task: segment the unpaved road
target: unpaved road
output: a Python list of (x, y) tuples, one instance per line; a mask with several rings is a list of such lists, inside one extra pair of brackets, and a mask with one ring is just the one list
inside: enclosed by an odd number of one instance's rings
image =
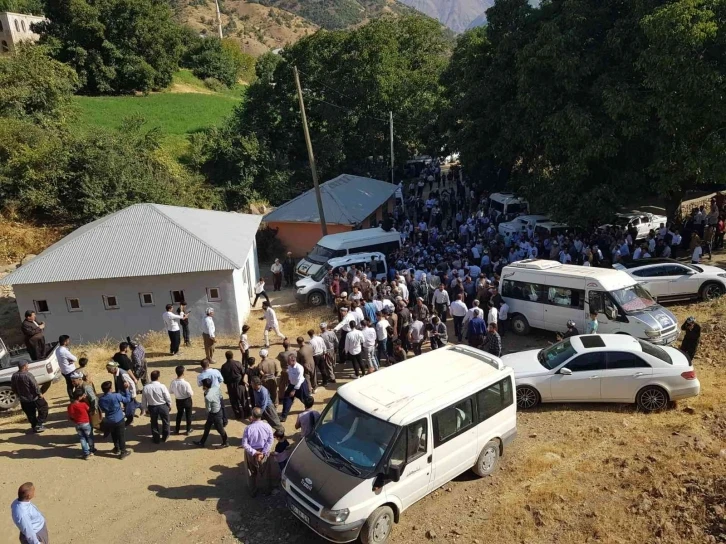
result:
[[(404, 514), (394, 533), (393, 543), (419, 543), (428, 539), (470, 543), (485, 542), (569, 543), (596, 542), (725, 542), (709, 513), (723, 501), (726, 447), (725, 379), (722, 351), (706, 343), (700, 376), (705, 389), (702, 397), (663, 414), (645, 415), (621, 405), (546, 406), (536, 412), (519, 414), (519, 434), (494, 477), (481, 480), (468, 473), (428, 496)], [(77, 438), (65, 415), (64, 386), (56, 383), (47, 394), (52, 409), (47, 432), (41, 435), (26, 434), (25, 419), (16, 415), (0, 419), (0, 473), (3, 502), (9, 505), (20, 482), (34, 481), (37, 491), (35, 502), (46, 516), (54, 543), (87, 543), (97, 541), (115, 544), (167, 542), (184, 543), (243, 542), (253, 544), (281, 542), (308, 543), (321, 541), (287, 513), (282, 494), (252, 500), (247, 496), (241, 473), (242, 450), (235, 447), (222, 450), (197, 448), (190, 443), (199, 438), (205, 417), (200, 389), (195, 387), (195, 420), (193, 437), (173, 436), (163, 446), (151, 443), (148, 418), (137, 419), (127, 434), (133, 454), (123, 462), (109, 455), (110, 442), (99, 442), (100, 454), (88, 461), (81, 460)], [(162, 372), (161, 382), (170, 383), (175, 365), (186, 364), (189, 382), (195, 383), (202, 350), (198, 347), (187, 350), (180, 358), (152, 357), (149, 366)], [(291, 309), (278, 311), (287, 334), (303, 333), (319, 316), (302, 318)], [(505, 349), (515, 351), (545, 345), (545, 337), (505, 337)], [(17, 534), (6, 512), (0, 519), (6, 542), (14, 542)], [(244, 426), (231, 418), (227, 430), (233, 445), (238, 446)], [(101, 361), (93, 361), (96, 387), (104, 380)], [(319, 410), (333, 394), (332, 389), (316, 395)], [(680, 318), (692, 312), (692, 308), (676, 308)], [(286, 425), (292, 435), (295, 418), (291, 416)], [(726, 341), (726, 334), (718, 330), (711, 335)], [(251, 340), (260, 336), (257, 319)], [(220, 444), (213, 431), (208, 444)]]

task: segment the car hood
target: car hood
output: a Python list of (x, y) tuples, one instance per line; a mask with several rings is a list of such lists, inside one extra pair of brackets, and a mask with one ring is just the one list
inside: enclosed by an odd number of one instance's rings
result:
[(317, 282), (313, 278), (309, 277), (304, 277), (300, 279), (295, 283), (295, 287), (298, 289), (304, 288), (308, 288), (316, 284)]
[(323, 266), (323, 264), (316, 263), (306, 259), (302, 259), (298, 264), (296, 268), (297, 275), (305, 276), (309, 276), (313, 275), (320, 270)]
[(520, 377), (536, 375), (545, 375), (550, 372), (538, 362), (537, 355), (540, 350), (530, 350), (506, 355), (502, 357), (503, 363), (514, 370), (515, 378)]

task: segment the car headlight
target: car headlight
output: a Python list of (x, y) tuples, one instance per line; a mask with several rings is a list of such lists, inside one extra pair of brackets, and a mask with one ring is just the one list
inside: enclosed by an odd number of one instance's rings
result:
[(646, 330), (645, 332), (647, 337), (650, 338), (657, 338), (661, 336), (661, 332), (657, 330)]
[(344, 523), (347, 519), (349, 515), (349, 509), (331, 510), (323, 508), (320, 514), (321, 518), (334, 524), (340, 524)]
[(281, 478), (280, 482), (282, 487), (287, 490), (288, 486), (288, 479), (285, 475), (284, 472), (281, 476)]

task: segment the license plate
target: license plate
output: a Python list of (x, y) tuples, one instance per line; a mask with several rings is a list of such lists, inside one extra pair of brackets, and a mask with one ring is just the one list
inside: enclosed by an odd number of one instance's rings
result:
[(294, 505), (291, 504), (290, 507), (291, 511), (299, 518), (307, 524), (309, 524), (310, 520), (309, 516), (302, 512), (299, 508)]

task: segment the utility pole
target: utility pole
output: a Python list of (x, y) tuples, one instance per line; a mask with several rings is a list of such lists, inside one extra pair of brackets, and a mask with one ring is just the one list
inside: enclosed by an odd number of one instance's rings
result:
[(218, 31), (220, 40), (223, 39), (222, 25), (221, 20), (221, 15), (219, 5), (219, 1), (215, 0), (216, 12), (217, 17)]
[(392, 111), (389, 111), (390, 136), (390, 149), (391, 171), (391, 183), (395, 185), (394, 162), (394, 155), (393, 124), (393, 120)]
[(327, 235), (327, 227), (324, 213), (323, 204), (318, 179), (314, 155), (308, 127), (299, 74), (296, 66), (293, 66), (295, 81), (298, 95), (302, 121), (309, 160), (319, 213), (322, 231), (323, 236)]

